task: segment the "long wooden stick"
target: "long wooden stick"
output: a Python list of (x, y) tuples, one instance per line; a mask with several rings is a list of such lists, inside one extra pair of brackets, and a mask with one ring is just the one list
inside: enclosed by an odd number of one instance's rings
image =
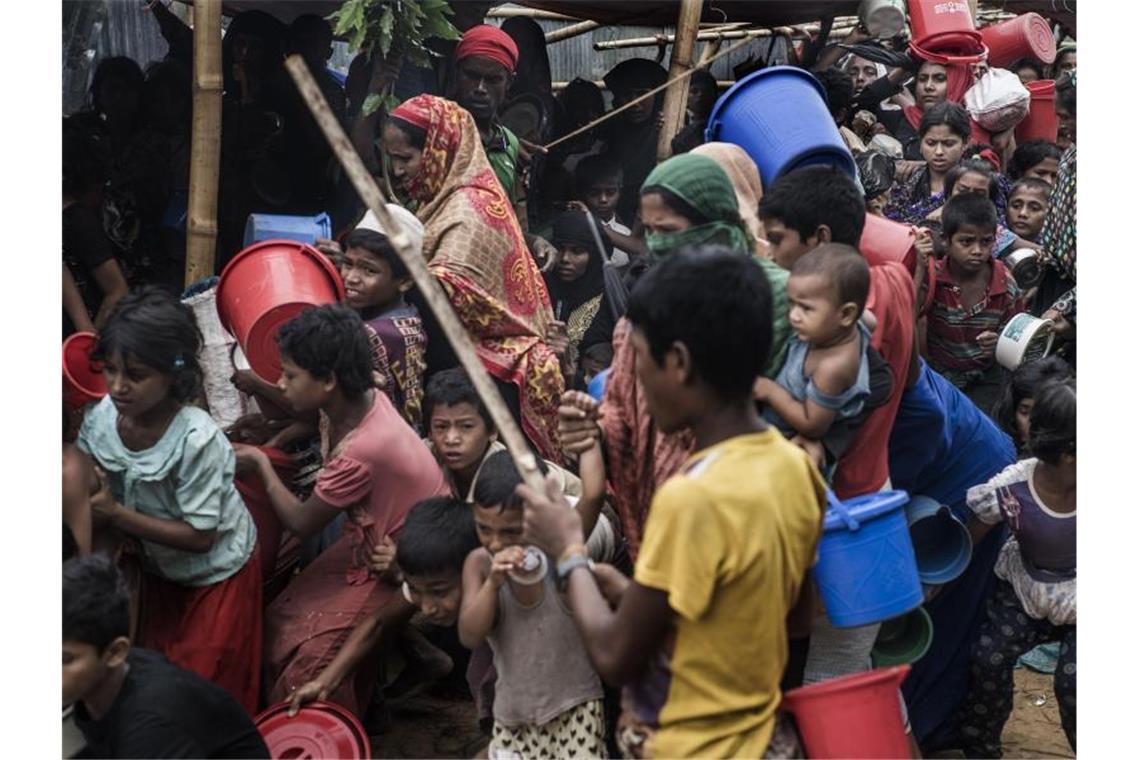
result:
[(185, 277), (185, 284), (189, 285), (214, 274), (217, 233), (217, 208), (220, 154), (220, 137), (223, 81), (221, 55), (221, 0), (197, 0), (193, 38), (194, 53), (192, 101), (193, 105)]
[(654, 96), (676, 82), (691, 76), (695, 71), (707, 67), (716, 60), (738, 50), (754, 41), (750, 38), (742, 40), (720, 52), (676, 77), (632, 100), (620, 107), (609, 112), (589, 123), (543, 146), (546, 151), (587, 131), (642, 102)]
[(422, 253), (413, 248), (409, 237), (392, 218), (387, 209), (384, 195), (367, 169), (333, 113), (302, 58), (295, 54), (286, 59), (285, 66), (347, 175), (367, 207), (375, 214), (388, 235), (389, 239), (439, 323), (490, 414), (524, 481), (533, 488), (541, 489), (543, 481), (536, 459), (476, 352), (475, 348), (440, 285), (429, 272)]
[(587, 20), (560, 28), (546, 33), (544, 39), (547, 44), (578, 36), (592, 31), (601, 27), (603, 25), (597, 21)]
[(657, 155), (658, 162), (667, 158), (672, 154), (672, 140), (682, 127), (685, 114), (689, 88), (689, 79), (678, 75), (688, 72), (692, 67), (693, 55), (701, 12), (704, 0), (682, 0), (677, 23), (676, 42), (671, 51), (669, 74), (670, 78), (679, 80), (666, 91), (662, 112), (663, 122), (658, 135)]

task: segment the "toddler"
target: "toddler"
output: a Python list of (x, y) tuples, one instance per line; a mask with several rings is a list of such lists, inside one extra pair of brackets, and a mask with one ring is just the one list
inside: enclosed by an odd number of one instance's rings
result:
[[(775, 381), (761, 377), (755, 383), (755, 398), (766, 405), (765, 418), (790, 436), (796, 434), (815, 440), (826, 439), (833, 422), (858, 416), (870, 391), (870, 373), (867, 353), (871, 332), (860, 319), (868, 295), (870, 276), (868, 264), (852, 246), (830, 243), (819, 246), (796, 261), (788, 280), (789, 322), (797, 336), (790, 343), (786, 360)], [(844, 452), (840, 441), (826, 440), (827, 448), (837, 459)]]
[(459, 634), (462, 644), (474, 650), (487, 642), (491, 648), (497, 676), (493, 709), (494, 721), (489, 757), (597, 757), (605, 755), (605, 726), (601, 682), (580, 639), (573, 618), (556, 588), (551, 563), (541, 551), (523, 546), (523, 501), (514, 491), (522, 481), (508, 453), (501, 452), (489, 458), (476, 483), (473, 509), (480, 546), (469, 555), (463, 569), (463, 597), (459, 619)]
[(1064, 730), (1071, 747), (1076, 750), (1076, 385), (1074, 377), (1045, 383), (1036, 393), (1030, 417), (1027, 447), (1030, 457), (1009, 466), (989, 481), (968, 490), (967, 504), (973, 512), (971, 530), (977, 539), (999, 522), (1005, 522), (1013, 533), (1001, 550), (993, 570), (998, 578), (972, 650), (969, 691), (959, 712), (961, 741), (967, 757), (1002, 757), (1001, 733), (1012, 709), (1013, 670), (1019, 657), (1041, 643), (1062, 642), (1053, 684)]

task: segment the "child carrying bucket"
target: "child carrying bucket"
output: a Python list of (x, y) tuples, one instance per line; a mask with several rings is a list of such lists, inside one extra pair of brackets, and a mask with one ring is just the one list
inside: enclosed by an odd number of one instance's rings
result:
[(1020, 656), (1040, 644), (1059, 640), (1061, 648), (1053, 683), (1065, 736), (1076, 751), (1076, 380), (1069, 378), (1048, 382), (1036, 392), (1029, 422), (1028, 449), (1031, 457), (1010, 465), (988, 482), (969, 489), (966, 502), (974, 514), (971, 526), (976, 542), (987, 531), (1004, 520), (1013, 534), (1004, 546), (993, 569), (998, 579), (987, 603), (986, 617), (978, 631), (972, 650), (969, 690), (959, 709), (961, 745), (968, 757), (1001, 757), (1001, 732), (1012, 710), (1013, 670)]
[(789, 322), (797, 337), (792, 341), (783, 367), (775, 381), (762, 377), (754, 384), (754, 397), (766, 405), (765, 418), (788, 435), (798, 434), (812, 440), (823, 440), (827, 449), (837, 459), (842, 456), (851, 440), (851, 435), (829, 436), (833, 422), (859, 416), (870, 393), (869, 347), (871, 332), (861, 320), (869, 289), (870, 277), (867, 261), (852, 246), (830, 243), (817, 247), (797, 261), (788, 280)]

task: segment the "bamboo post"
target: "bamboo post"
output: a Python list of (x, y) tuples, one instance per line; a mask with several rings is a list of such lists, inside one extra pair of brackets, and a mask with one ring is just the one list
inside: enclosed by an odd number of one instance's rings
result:
[(198, 0), (195, 6), (195, 23), (193, 29), (193, 110), (185, 280), (185, 284), (189, 285), (214, 273), (216, 243), (218, 230), (217, 217), (223, 77), (221, 55), (221, 0)]
[[(669, 78), (674, 79), (692, 68), (693, 54), (698, 32), (703, 0), (682, 0), (677, 23), (676, 39), (670, 59)], [(686, 109), (690, 79), (685, 77), (670, 87), (665, 94), (663, 109), (663, 122), (658, 136), (657, 155), (658, 162), (668, 158), (672, 151), (671, 142), (683, 125)]]
[(548, 44), (581, 35), (592, 31), (603, 26), (599, 22), (588, 20), (577, 23), (549, 32), (545, 33), (545, 42)]
[[(798, 27), (778, 27), (774, 29), (731, 29), (726, 31), (710, 30), (698, 32), (696, 41), (710, 41), (718, 38), (728, 40), (751, 38), (765, 38), (774, 36), (795, 35), (802, 37), (810, 33), (818, 32), (818, 24)], [(660, 34), (655, 36), (602, 41), (594, 43), (594, 49), (599, 51), (643, 47), (654, 47), (675, 42), (675, 35)], [(849, 32), (851, 27), (838, 27), (836, 31)]]
[(297, 54), (287, 57), (285, 64), (301, 95), (355, 189), (386, 230), (390, 230), (389, 239), (439, 323), (490, 414), (522, 477), (529, 486), (541, 491), (543, 482), (536, 459), (482, 363), (477, 356), (470, 338), (455, 313), (441, 286), (429, 272), (422, 254), (413, 249), (409, 236), (400, 229), (388, 212), (384, 195), (365, 166), (324, 97), (302, 58)]

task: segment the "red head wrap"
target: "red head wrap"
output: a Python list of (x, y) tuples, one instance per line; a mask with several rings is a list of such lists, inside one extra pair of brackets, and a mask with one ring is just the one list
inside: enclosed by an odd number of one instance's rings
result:
[(497, 27), (484, 24), (473, 27), (463, 35), (455, 51), (455, 58), (457, 62), (472, 56), (484, 57), (504, 66), (510, 73), (514, 72), (518, 61), (519, 53), (517, 45), (510, 36)]

